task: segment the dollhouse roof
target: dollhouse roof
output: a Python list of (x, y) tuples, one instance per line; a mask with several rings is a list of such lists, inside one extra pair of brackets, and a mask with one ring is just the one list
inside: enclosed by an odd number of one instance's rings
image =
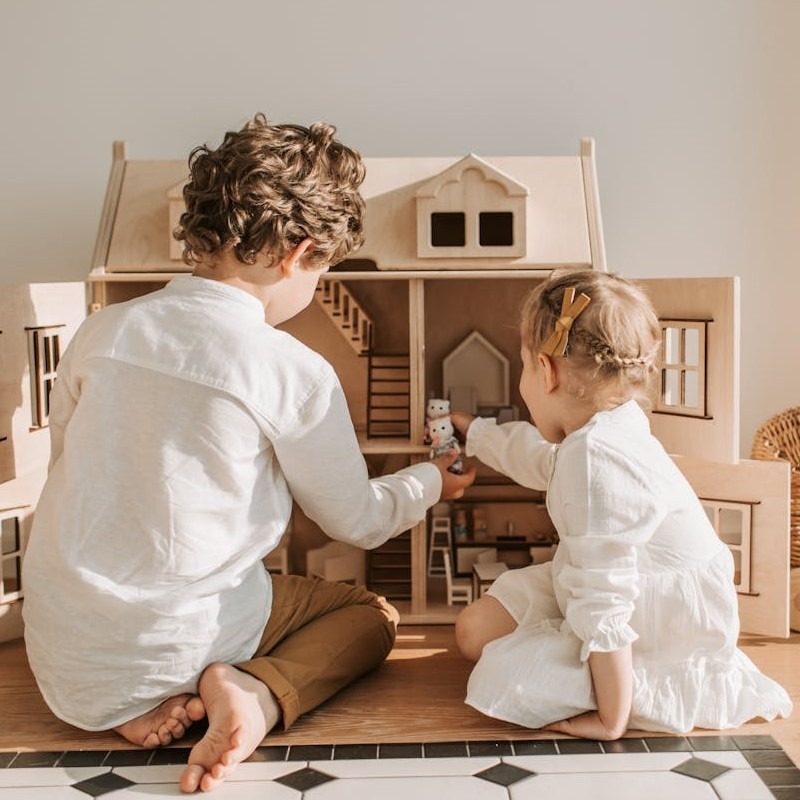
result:
[(415, 194), (417, 198), (427, 197), (435, 198), (445, 184), (453, 182), (460, 182), (465, 172), (471, 169), (475, 169), (483, 175), (484, 180), (490, 180), (500, 184), (508, 197), (527, 197), (530, 193), (528, 187), (513, 178), (495, 166), (474, 154), (469, 154), (428, 181), (422, 184), (417, 190)]

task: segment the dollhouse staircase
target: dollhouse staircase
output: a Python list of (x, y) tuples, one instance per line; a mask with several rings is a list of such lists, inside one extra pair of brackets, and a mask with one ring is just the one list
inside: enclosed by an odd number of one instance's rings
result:
[(316, 291), (316, 298), (320, 305), (357, 355), (364, 356), (369, 355), (372, 338), (372, 331), (373, 323), (371, 319), (349, 291), (342, 281), (333, 279), (324, 279), (318, 285)]
[(368, 588), (372, 591), (391, 600), (411, 599), (411, 531), (407, 531), (391, 539), (379, 547), (367, 552), (368, 564)]
[(384, 354), (370, 353), (368, 365), (368, 387), (367, 438), (380, 437), (410, 438), (410, 360), (408, 354)]
[(341, 280), (325, 279), (319, 283), (316, 292), (317, 301), (356, 354), (368, 357), (368, 388), (367, 437), (406, 438), (410, 437), (410, 361), (408, 354), (379, 354), (372, 351), (373, 321)]

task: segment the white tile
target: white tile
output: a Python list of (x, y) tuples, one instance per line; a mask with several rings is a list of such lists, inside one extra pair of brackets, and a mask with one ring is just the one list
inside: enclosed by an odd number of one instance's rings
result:
[[(262, 781), (273, 780), (284, 775), (298, 771), (306, 766), (306, 762), (247, 762), (239, 764), (234, 773), (227, 781)], [(327, 771), (320, 766), (320, 771)], [(318, 762), (328, 764), (332, 762)]]
[(707, 800), (718, 800), (717, 795), (709, 783), (666, 771), (657, 772), (557, 774), (540, 775), (509, 787), (510, 800), (539, 800), (551, 797), (561, 800), (637, 800)]
[(452, 777), (363, 778), (338, 779), (316, 787), (308, 794), (310, 800), (396, 800), (478, 800), (507, 800), (508, 796), (506, 788), (478, 778), (456, 776)]
[(138, 784), (156, 784), (177, 783), (186, 765), (171, 765), (135, 766), (130, 766), (114, 767), (113, 772)]
[(752, 770), (735, 770), (720, 776), (711, 782), (716, 789), (721, 800), (774, 800), (773, 794), (764, 784), (758, 776), (756, 772)]
[(66, 786), (50, 786), (46, 787), (38, 786), (39, 787), (9, 788), (0, 788), (0, 800), (90, 800), (89, 796), (84, 793)]
[(504, 762), (537, 772), (546, 773), (580, 773), (660, 771), (667, 771), (690, 758), (692, 754), (684, 752), (664, 752), (662, 753), (630, 753), (508, 756), (502, 757)]
[(55, 786), (59, 785), (68, 786), (78, 782), (110, 771), (108, 767), (82, 767), (54, 768), (8, 768), (0, 769), (0, 788), (9, 787)]
[(343, 778), (390, 777), (425, 776), (469, 776), (500, 763), (500, 759), (496, 757), (455, 757), (453, 758), (424, 758), (350, 759), (310, 762), (311, 767), (323, 773)]
[[(208, 794), (204, 793), (193, 795), (187, 795), (181, 791), (176, 784), (150, 784), (138, 786), (133, 786), (114, 792), (108, 796), (108, 800), (157, 800), (166, 800), (178, 797), (184, 798), (191, 797), (208, 797), (214, 800), (280, 800), (300, 800), (300, 793), (281, 784), (261, 782), (225, 782)], [(83, 795), (83, 800), (91, 800), (87, 795)]]
[(741, 753), (737, 751), (694, 751), (691, 755), (711, 762), (716, 763), (736, 769), (751, 769), (751, 766)]

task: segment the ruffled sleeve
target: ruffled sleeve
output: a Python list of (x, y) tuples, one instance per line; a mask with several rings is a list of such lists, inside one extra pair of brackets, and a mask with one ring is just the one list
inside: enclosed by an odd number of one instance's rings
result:
[(566, 622), (582, 643), (580, 658), (584, 662), (592, 652), (610, 652), (623, 648), (637, 639), (638, 635), (629, 624), (639, 592), (639, 570), (638, 557), (640, 546), (649, 540), (663, 516), (662, 504), (654, 491), (641, 480), (632, 466), (613, 454), (603, 453), (603, 457), (579, 461), (581, 468), (573, 477), (573, 485), (563, 498), (563, 524), (560, 528), (561, 567), (557, 580), (565, 601), (563, 610)]

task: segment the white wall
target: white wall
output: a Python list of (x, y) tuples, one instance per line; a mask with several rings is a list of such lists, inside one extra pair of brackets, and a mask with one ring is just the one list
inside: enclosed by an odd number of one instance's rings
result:
[(798, 101), (800, 2), (785, 0), (377, 0), (0, 0), (0, 242), (0, 283), (83, 279), (88, 271), (115, 139), (127, 140), (130, 158), (183, 158), (196, 143), (212, 143), (260, 109), (275, 121), (333, 121), (343, 139), (367, 155), (576, 154), (581, 136), (595, 137), (609, 268), (629, 276), (741, 275), (743, 291), (742, 452), (748, 453), (755, 427), (770, 415), (800, 402), (800, 272), (797, 255), (800, 226), (800, 111)]

